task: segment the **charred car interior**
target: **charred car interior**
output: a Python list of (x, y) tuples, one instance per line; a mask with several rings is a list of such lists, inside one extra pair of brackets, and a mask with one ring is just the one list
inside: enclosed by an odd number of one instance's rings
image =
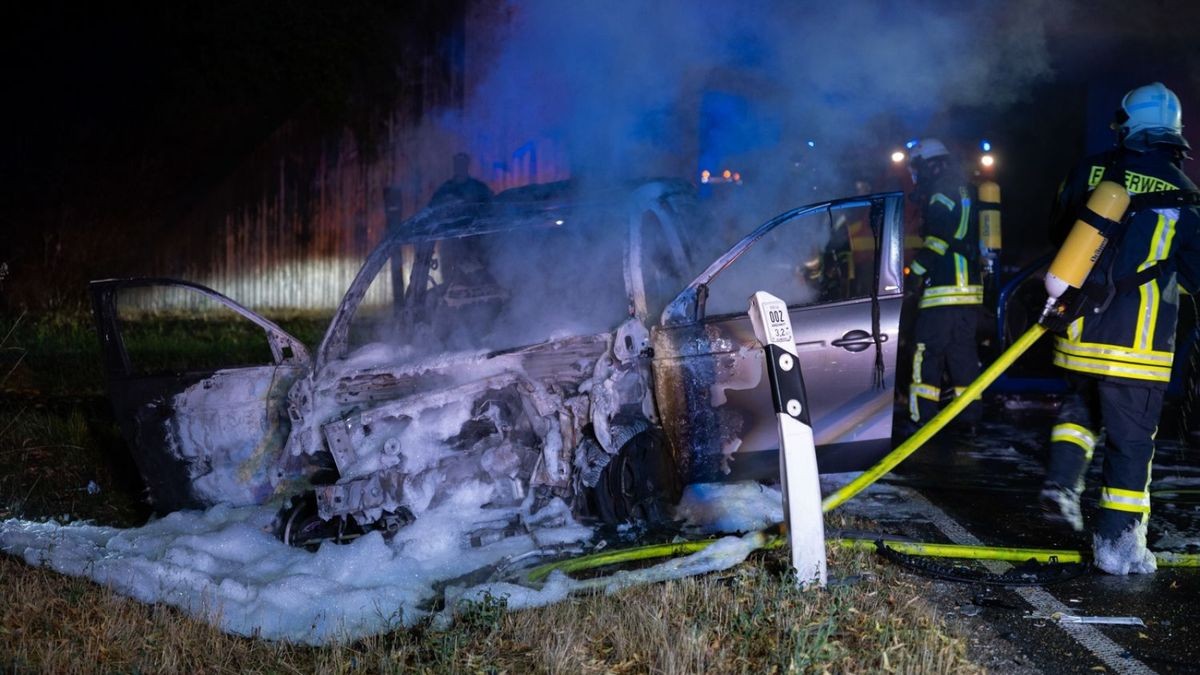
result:
[[(281, 502), (276, 534), (292, 545), (346, 539), (368, 530), (395, 531), (468, 489), (476, 498), (474, 545), (573, 516), (608, 523), (667, 521), (685, 483), (743, 479), (777, 480), (777, 438), (761, 354), (746, 313), (747, 297), (765, 289), (787, 301), (809, 397), (822, 472), (863, 469), (890, 448), (898, 321), (902, 296), (903, 195), (890, 193), (823, 202), (787, 211), (763, 223), (728, 248), (718, 241), (691, 184), (659, 180), (585, 195), (569, 182), (502, 191), (489, 203), (455, 203), (426, 209), (396, 228), (368, 257), (345, 295), (314, 352), (281, 328), (219, 293), (190, 282), (160, 278), (92, 281), (91, 292), (113, 407), (157, 511)], [(121, 307), (149, 294), (163, 307), (225, 311), (263, 336), (262, 362), (240, 365), (207, 361), (153, 373), (141, 368), (129, 346), (139, 325)]]

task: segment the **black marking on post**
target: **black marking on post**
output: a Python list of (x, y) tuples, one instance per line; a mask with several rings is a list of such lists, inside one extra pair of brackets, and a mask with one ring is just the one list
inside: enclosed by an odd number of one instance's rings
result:
[[(777, 413), (788, 414), (811, 428), (808, 403), (798, 358), (781, 347), (773, 344), (767, 344), (763, 347), (767, 358), (767, 372), (771, 388), (773, 403)], [(790, 415), (787, 408), (788, 401), (800, 402), (801, 409), (798, 415)], [(793, 363), (791, 370), (784, 370), (780, 364), (780, 360), (785, 354)]]

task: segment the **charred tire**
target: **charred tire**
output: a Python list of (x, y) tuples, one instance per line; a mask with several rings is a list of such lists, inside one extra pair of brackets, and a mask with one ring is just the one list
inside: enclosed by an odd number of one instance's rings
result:
[(610, 525), (641, 523), (654, 525), (670, 523), (670, 510), (679, 500), (682, 493), (682, 481), (663, 434), (659, 429), (650, 429), (636, 435), (625, 444), (602, 471), (595, 486), (588, 489), (588, 501), (592, 514), (604, 523)]
[(315, 493), (310, 491), (293, 497), (289, 501), (278, 513), (274, 522), (275, 535), (285, 544), (314, 551), (324, 542), (328, 541), (339, 544), (348, 543), (363, 533), (361, 528), (341, 517), (326, 521), (320, 519)]
[(320, 521), (318, 515), (317, 506), (314, 493), (309, 492), (291, 497), (277, 514), (273, 524), (274, 533), (276, 537), (289, 546), (303, 547), (311, 537), (312, 531), (316, 529)]

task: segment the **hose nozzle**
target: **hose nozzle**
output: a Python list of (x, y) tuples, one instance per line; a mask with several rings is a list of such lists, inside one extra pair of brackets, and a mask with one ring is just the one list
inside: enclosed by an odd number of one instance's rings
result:
[(1056, 297), (1048, 297), (1038, 322), (1044, 324), (1047, 318), (1058, 313), (1056, 305), (1058, 298)]

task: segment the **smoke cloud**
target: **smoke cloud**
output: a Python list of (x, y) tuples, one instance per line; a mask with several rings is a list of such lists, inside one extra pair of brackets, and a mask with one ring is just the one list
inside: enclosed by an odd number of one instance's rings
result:
[[(1020, 99), (1030, 86), (1051, 75), (1045, 25), (1067, 10), (1041, 0), (1020, 3), (886, 2), (695, 2), (679, 0), (652, 2), (559, 2), (555, 0), (512, 0), (500, 48), (482, 69), (485, 75), (470, 91), (464, 113), (443, 122), (468, 142), (498, 132), (512, 138), (554, 138), (566, 148), (572, 175), (603, 179), (652, 175), (683, 175), (696, 180), (697, 159), (713, 145), (729, 145), (725, 155), (741, 161), (748, 184), (780, 172), (812, 138), (832, 158), (839, 151), (898, 139), (880, 137), (897, 131), (880, 121), (901, 119), (905, 135), (938, 131), (924, 128), (941, 112), (956, 106), (1004, 107)], [(730, 112), (711, 105), (714, 93), (732, 95), (740, 109)]]
[[(721, 251), (754, 226), (782, 210), (823, 199), (895, 187), (863, 184), (863, 155), (883, 173), (891, 147), (911, 136), (929, 134), (948, 111), (964, 107), (999, 113), (1051, 75), (1046, 28), (1067, 12), (1044, 0), (1005, 4), (932, 1), (815, 3), (766, 0), (743, 2), (510, 0), (505, 4), (477, 2), (472, 30), (492, 31), (491, 40), (475, 35), (468, 42), (467, 89), (463, 109), (448, 112), (414, 135), (405, 151), (437, 174), (448, 147), (473, 151), (485, 178), (498, 144), (512, 158), (528, 147), (552, 146), (584, 193), (640, 178), (677, 175), (698, 182), (700, 168), (737, 169), (743, 184), (716, 191), (686, 232), (693, 269), (680, 271), (677, 291)], [(472, 341), (441, 334), (431, 343), (443, 348), (510, 345), (558, 334), (611, 330), (627, 315), (624, 284), (619, 274), (623, 226), (591, 230), (568, 227), (562, 233), (499, 237), (480, 257), (492, 283), (506, 290), (502, 312), (458, 320), (472, 329)], [(571, 308), (585, 308), (586, 317), (572, 316)], [(824, 244), (814, 239), (804, 250)]]

